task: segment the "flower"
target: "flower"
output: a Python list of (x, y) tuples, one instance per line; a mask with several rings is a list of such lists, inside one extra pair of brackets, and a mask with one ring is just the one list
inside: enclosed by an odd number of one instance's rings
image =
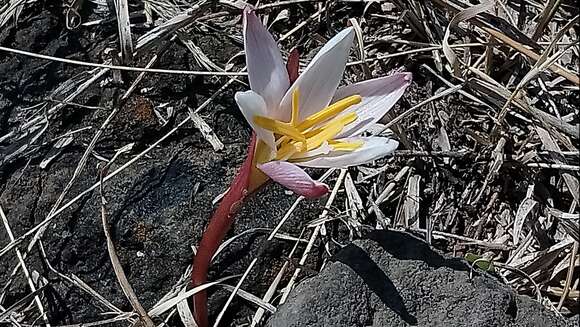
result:
[(412, 81), (411, 73), (396, 73), (389, 76), (367, 80), (338, 88), (344, 71), (354, 36), (354, 29), (345, 28), (322, 47), (294, 83), (290, 83), (289, 77), (276, 42), (251, 9), (246, 8), (244, 12), (243, 32), (250, 91), (235, 93), (235, 99), (241, 111), (259, 140), (255, 150), (255, 168), (250, 180), (250, 192), (269, 178), (300, 195), (311, 198), (320, 197), (328, 192), (328, 186), (314, 180), (299, 166), (323, 168), (352, 166), (368, 163), (391, 153), (399, 146), (396, 140), (385, 137), (360, 136), (386, 114), (399, 99)]

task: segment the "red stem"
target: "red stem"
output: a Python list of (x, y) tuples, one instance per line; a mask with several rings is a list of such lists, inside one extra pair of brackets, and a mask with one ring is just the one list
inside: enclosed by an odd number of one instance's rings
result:
[[(193, 261), (193, 267), (191, 276), (193, 287), (196, 287), (206, 283), (210, 263), (212, 258), (220, 244), (224, 239), (232, 224), (236, 213), (247, 195), (250, 175), (253, 167), (253, 162), (256, 144), (256, 135), (253, 133), (248, 149), (247, 158), (240, 168), (229, 189), (214, 212), (204, 233)], [(194, 317), (199, 327), (207, 327), (209, 323), (208, 319), (207, 296), (207, 292), (204, 290), (197, 293), (193, 296)], [(286, 66), (291, 84), (299, 77), (299, 53), (297, 49), (293, 49), (289, 54), (288, 61)]]
[(299, 74), (299, 52), (297, 48), (295, 48), (289, 53), (288, 57), (287, 64), (286, 66), (289, 77), (290, 84), (294, 83), (294, 81), (298, 78)]
[[(252, 168), (255, 148), (256, 144), (256, 137), (253, 133), (248, 149), (247, 159), (240, 168), (229, 189), (214, 212), (204, 233), (193, 261), (193, 269), (191, 274), (193, 287), (197, 287), (207, 282), (208, 271), (211, 260), (219, 245), (225, 237), (231, 226), (237, 212), (247, 193), (250, 174)], [(193, 296), (193, 303), (195, 319), (199, 327), (208, 327), (207, 292), (204, 290), (197, 293)]]

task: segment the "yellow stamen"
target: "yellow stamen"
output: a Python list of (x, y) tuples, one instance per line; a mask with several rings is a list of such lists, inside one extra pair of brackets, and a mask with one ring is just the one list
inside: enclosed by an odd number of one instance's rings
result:
[(351, 141), (353, 142), (342, 141), (330, 140), (331, 141), (328, 141), (329, 145), (336, 151), (343, 151), (350, 152), (355, 150), (363, 146), (365, 142), (361, 141)]
[(316, 149), (327, 141), (331, 139), (339, 133), (345, 126), (338, 121), (335, 123), (329, 125), (318, 134), (308, 139), (307, 142), (306, 151), (310, 151)]
[(298, 88), (297, 88), (293, 90), (292, 97), (292, 111), (291, 120), (290, 124), (294, 126), (298, 125), (299, 115), (299, 93)]
[(306, 142), (306, 151), (310, 151), (317, 148), (323, 144), (327, 141), (332, 139), (339, 133), (340, 133), (345, 126), (342, 119), (337, 119), (332, 121), (326, 125), (320, 131), (320, 132), (308, 138)]
[(300, 141), (304, 141), (306, 140), (304, 136), (296, 127), (288, 123), (283, 122), (269, 118), (261, 116), (255, 116), (254, 121), (257, 125), (263, 128), (271, 131), (277, 134), (286, 136), (295, 140)]
[[(357, 114), (353, 112), (351, 113), (346, 114), (340, 118), (334, 119), (339, 121), (345, 126), (353, 122), (357, 119)], [(303, 134), (307, 139), (317, 134), (322, 130), (326, 128), (327, 128), (328, 124), (323, 126), (307, 132), (303, 133)], [(329, 124), (332, 123), (331, 121)]]
[(281, 147), (280, 147), (278, 151), (275, 159), (278, 160), (287, 160), (293, 155), (299, 152), (303, 148), (301, 147), (300, 147), (296, 144), (292, 143), (288, 143)]
[(289, 152), (292, 154), (311, 150), (315, 149), (326, 141), (332, 142), (331, 138), (337, 135), (347, 125), (354, 121), (357, 117), (356, 113), (349, 113), (333, 120), (324, 126), (307, 132), (302, 134), (306, 137), (306, 149), (300, 148), (298, 143), (287, 138), (280, 142), (277, 158), (287, 157)]
[(307, 129), (325, 121), (337, 115), (351, 106), (359, 103), (363, 100), (360, 95), (353, 95), (346, 98), (340, 100), (334, 103), (322, 110), (308, 117), (302, 122), (297, 126), (298, 130), (303, 131)]
[(309, 151), (315, 150), (327, 142), (334, 150), (341, 151), (352, 151), (362, 146), (363, 142), (353, 142), (337, 141), (333, 140), (344, 128), (347, 125), (355, 121), (357, 118), (356, 112), (351, 112), (338, 117), (339, 114), (351, 106), (360, 103), (362, 99), (359, 95), (353, 95), (338, 101), (300, 122), (299, 101), (299, 93), (298, 89), (294, 89), (292, 93), (292, 108), (291, 117), (289, 122), (285, 122), (270, 118), (261, 116), (254, 117), (254, 122), (260, 127), (273, 132), (277, 136), (276, 145), (277, 149), (275, 157), (276, 160), (291, 160), (293, 156)]

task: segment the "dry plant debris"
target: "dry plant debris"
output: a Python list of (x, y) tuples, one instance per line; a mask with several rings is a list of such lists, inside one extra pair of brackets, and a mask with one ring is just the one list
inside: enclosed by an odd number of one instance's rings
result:
[[(194, 326), (187, 299), (200, 289), (220, 286), (230, 294), (215, 310), (217, 327), (239, 318), (257, 326), (282, 303), (308, 269), (319, 269), (339, 246), (371, 229), (399, 228), (416, 233), (435, 246), (459, 256), (469, 254), (492, 263), (497, 274), (516, 291), (538, 298), (544, 305), (565, 315), (577, 314), (580, 293), (579, 218), (579, 84), (578, 69), (580, 62), (578, 5), (570, 0), (485, 1), (475, 5), (465, 0), (393, 1), (325, 1), (303, 0), (279, 1), (102, 1), (64, 1), (61, 14), (70, 36), (83, 30), (100, 31), (94, 37), (111, 37), (100, 58), (71, 59), (64, 56), (30, 51), (0, 43), (0, 63), (29, 57), (81, 70), (30, 107), (11, 110), (0, 125), (0, 170), (6, 183), (9, 167), (39, 165), (45, 170), (73, 145), (84, 149), (65, 185), (58, 189), (51, 209), (29, 229), (14, 234), (18, 213), (6, 210), (6, 197), (17, 184), (0, 185), (0, 214), (7, 239), (0, 239), (0, 259), (15, 263), (1, 272), (3, 284), (0, 293), (0, 322), (21, 326), (44, 322), (49, 325), (51, 301), (44, 291), (57, 279), (85, 293), (103, 308), (100, 321), (90, 321), (91, 325), (140, 321), (163, 323), (176, 316), (186, 326)], [(225, 143), (223, 129), (206, 119), (215, 103), (245, 82), (241, 41), (240, 12), (248, 4), (254, 6), (287, 52), (299, 48), (303, 66), (328, 37), (350, 23), (358, 33), (345, 77), (350, 82), (403, 68), (414, 73), (414, 83), (403, 100), (373, 133), (395, 133), (402, 146), (392, 157), (368, 166), (328, 172), (322, 176), (334, 188), (324, 204), (318, 205), (319, 217), (294, 230), (283, 229), (289, 220), (301, 219), (300, 197), (283, 216), (271, 217), (277, 224), (264, 242), (279, 240), (293, 244), (280, 256), (284, 264), (270, 267), (272, 273), (261, 276), (262, 289), (246, 290), (244, 283), (261, 261), (255, 255), (241, 275), (223, 275), (201, 288), (188, 289), (187, 272), (167, 294), (156, 294), (156, 306), (142, 308), (121, 268), (119, 281), (137, 312), (119, 308), (76, 275), (55, 269), (43, 248), (47, 230), (73, 206), (101, 188), (111, 203), (115, 196), (106, 191), (107, 183), (133, 165), (147, 165), (157, 147), (187, 128), (194, 128), (211, 146), (205, 151), (222, 151)], [(134, 149), (132, 139), (110, 156), (98, 154), (99, 143), (118, 127), (130, 99), (142, 92), (143, 80), (168, 75), (208, 79), (214, 86), (200, 103), (153, 103), (155, 115), (166, 129), (145, 145)], [(21, 28), (21, 22), (39, 14), (45, 1), (1, 0), (0, 5), (0, 41)], [(64, 115), (73, 108), (107, 112), (97, 124), (55, 134)], [(108, 108), (92, 105), (84, 94), (103, 85), (118, 85), (120, 94), (107, 100)], [(78, 185), (78, 177), (93, 164), (121, 162), (91, 185)], [(213, 55), (217, 50), (200, 39), (214, 33), (238, 47), (231, 57)], [(195, 70), (175, 67), (163, 59), (178, 47), (185, 47)], [(225, 314), (236, 300), (251, 303), (253, 314), (235, 318)], [(40, 258), (50, 270), (50, 278), (30, 266), (30, 257)], [(113, 265), (119, 264), (112, 234), (106, 233)], [(27, 288), (14, 290), (15, 280), (24, 276)], [(233, 235), (220, 252), (240, 241)], [(308, 257), (315, 248), (322, 253), (316, 260)], [(89, 142), (81, 142), (81, 135), (89, 135)], [(193, 238), (182, 240), (194, 245)], [(0, 88), (6, 81), (0, 75)]]

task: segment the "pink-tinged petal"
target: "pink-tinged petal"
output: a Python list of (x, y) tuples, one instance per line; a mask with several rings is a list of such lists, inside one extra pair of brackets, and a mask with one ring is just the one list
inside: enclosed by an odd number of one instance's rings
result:
[(410, 84), (412, 80), (412, 73), (396, 73), (388, 76), (364, 81), (346, 86), (339, 89), (334, 97), (333, 102), (355, 94), (359, 94), (362, 98), (362, 102), (349, 108), (342, 114), (353, 112), (357, 112), (357, 119), (346, 127), (337, 137), (349, 137), (359, 135), (381, 119), (394, 105), (401, 97), (406, 89)]
[(251, 89), (263, 97), (269, 112), (268, 116), (279, 119), (279, 114), (278, 106), (282, 98), (290, 85), (287, 71), (278, 47), (272, 36), (266, 29), (262, 23), (251, 9), (246, 8), (243, 13), (244, 20), (243, 28), (244, 44), (249, 81)]
[(267, 116), (267, 106), (264, 100), (260, 95), (253, 91), (246, 91), (244, 92), (237, 92), (235, 95), (235, 99), (242, 113), (249, 124), (255, 132), (258, 139), (262, 141), (273, 151), (276, 149), (275, 140), (273, 133), (257, 125), (254, 121), (255, 116)]
[(294, 164), (284, 161), (274, 161), (259, 165), (257, 167), (273, 180), (297, 194), (301, 195), (307, 198), (318, 198), (328, 193), (329, 189), (327, 185), (314, 180), (303, 170)]
[(351, 142), (358, 142), (362, 141), (363, 145), (359, 148), (353, 151), (332, 151), (327, 155), (320, 156), (309, 159), (296, 162), (297, 165), (308, 167), (325, 168), (342, 168), (365, 164), (381, 158), (394, 152), (397, 149), (399, 142), (393, 139), (382, 137), (354, 137), (352, 138), (339, 139), (338, 141)]
[(343, 74), (353, 40), (355, 31), (351, 28), (346, 28), (326, 43), (308, 65), (305, 70), (292, 85), (282, 100), (280, 107), (287, 115), (286, 119), (290, 118), (291, 107), (292, 103), (292, 93), (294, 89), (298, 88), (300, 95), (299, 107), (301, 120), (315, 113), (328, 106), (335, 93)]

